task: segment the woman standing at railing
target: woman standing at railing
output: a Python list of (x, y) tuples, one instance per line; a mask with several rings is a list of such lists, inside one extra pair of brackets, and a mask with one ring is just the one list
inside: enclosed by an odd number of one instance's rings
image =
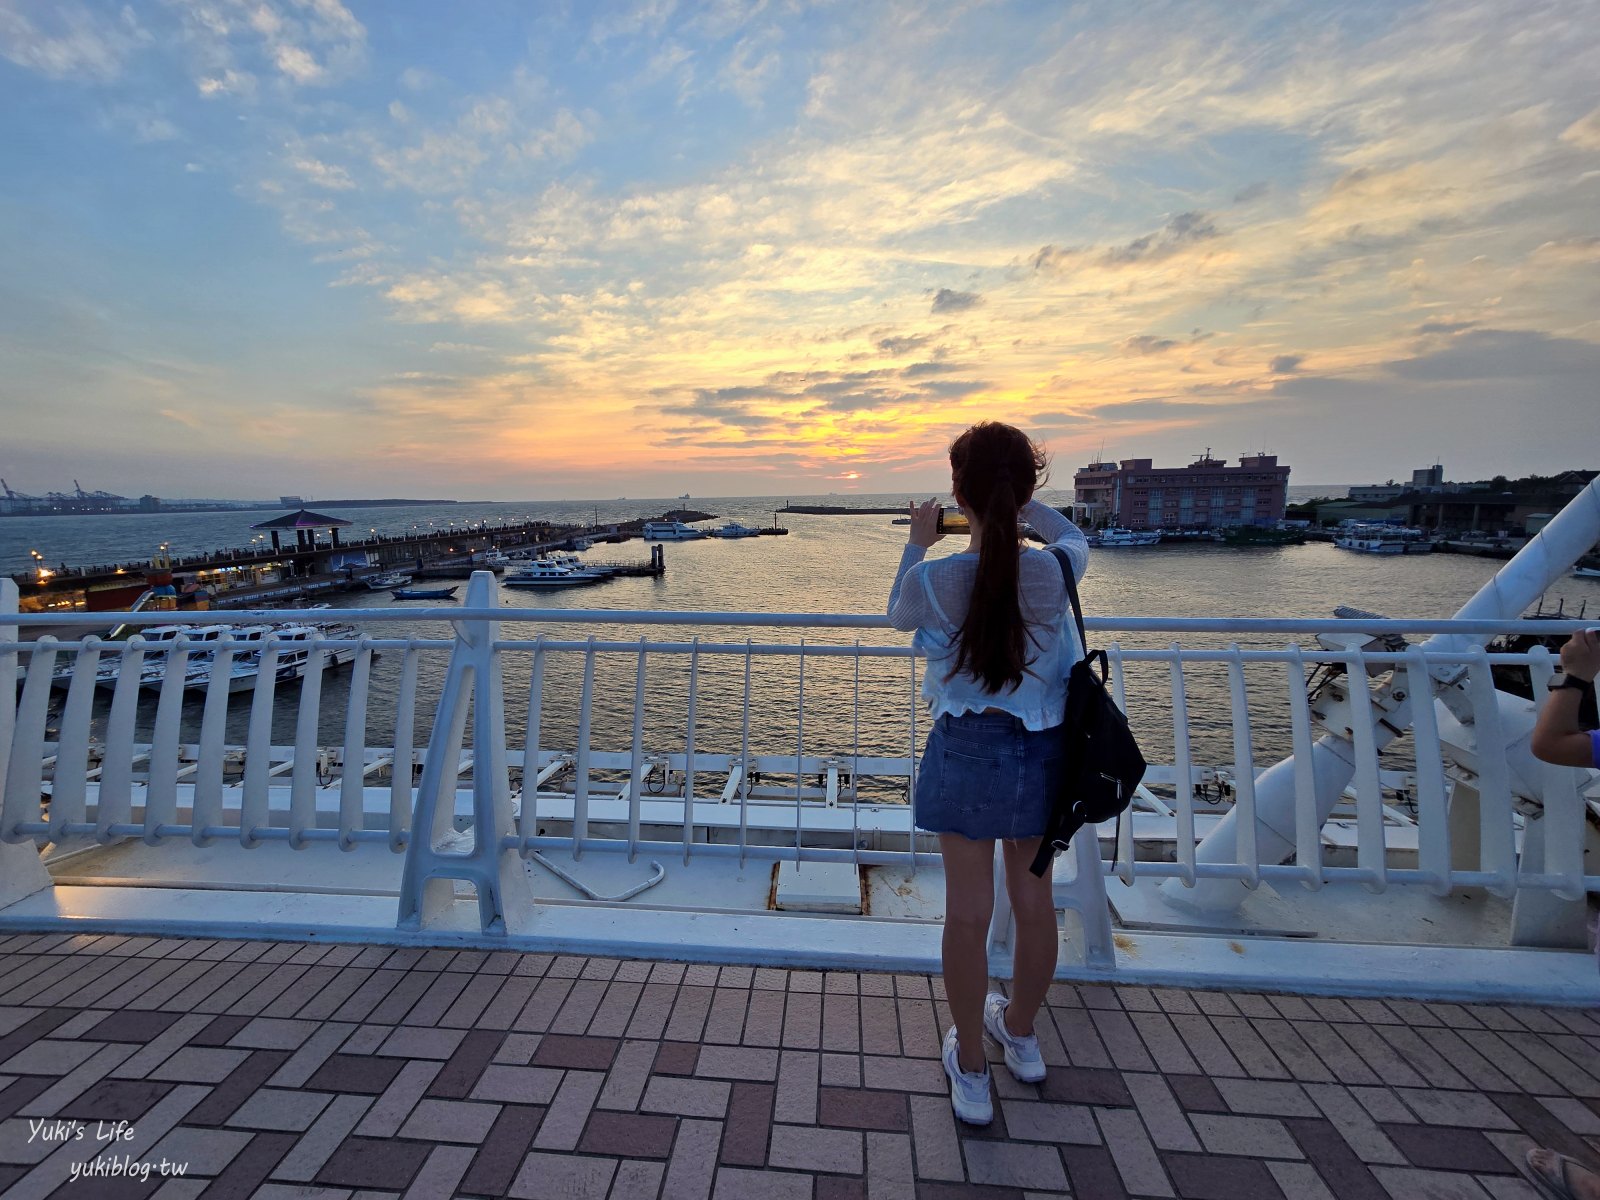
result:
[[(938, 501), (911, 506), (909, 539), (889, 598), (888, 615), (895, 628), (916, 631), (915, 645), (928, 655), (923, 691), (935, 722), (919, 766), (913, 801), (916, 826), (939, 835), (948, 895), (942, 946), (943, 976), (955, 1026), (946, 1034), (943, 1056), (954, 1112), (964, 1122), (987, 1125), (993, 1114), (982, 1036), (986, 1029), (1002, 1048), (1007, 1066), (1021, 1082), (1038, 1082), (1046, 1075), (1033, 1024), (1055, 970), (1059, 938), (1050, 877), (1036, 878), (1028, 869), (1040, 843), (1060, 778), (1065, 681), (1070, 665), (1080, 655), (1060, 568), (1052, 554), (1019, 547), (1018, 517), (1068, 553), (1076, 579), (1083, 573), (1088, 551), (1086, 538), (1068, 518), (1031, 498), (1045, 476), (1045, 452), (1015, 427), (986, 421), (965, 431), (950, 447), (953, 495), (970, 525), (970, 542), (964, 552), (924, 563), (926, 550), (943, 537)], [(987, 935), (993, 904), (994, 841), (1002, 843), (1007, 888), (1016, 924), (1012, 997), (988, 992)]]

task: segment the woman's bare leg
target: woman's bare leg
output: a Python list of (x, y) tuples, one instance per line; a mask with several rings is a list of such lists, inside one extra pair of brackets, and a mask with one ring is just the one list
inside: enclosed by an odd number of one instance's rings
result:
[(985, 1066), (982, 1012), (988, 985), (987, 937), (993, 906), (993, 840), (972, 840), (956, 833), (939, 835), (946, 880), (946, 912), (942, 943), (942, 965), (947, 997), (957, 1031), (959, 1067), (966, 1072), (981, 1072)]
[(1054, 907), (1051, 872), (1037, 878), (1029, 869), (1040, 846), (1042, 838), (1003, 841), (1005, 880), (1015, 920), (1013, 975), (1010, 1003), (1006, 1009), (1005, 1026), (1010, 1033), (1023, 1037), (1033, 1033), (1033, 1022), (1054, 977), (1060, 940)]

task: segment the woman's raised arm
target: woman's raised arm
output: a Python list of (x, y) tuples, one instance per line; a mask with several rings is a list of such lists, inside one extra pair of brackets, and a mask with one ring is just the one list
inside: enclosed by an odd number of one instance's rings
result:
[(1066, 551), (1073, 570), (1074, 581), (1082, 579), (1086, 568), (1089, 548), (1085, 535), (1075, 523), (1057, 510), (1036, 499), (1031, 499), (1021, 510), (1022, 517), (1050, 544), (1059, 546)]

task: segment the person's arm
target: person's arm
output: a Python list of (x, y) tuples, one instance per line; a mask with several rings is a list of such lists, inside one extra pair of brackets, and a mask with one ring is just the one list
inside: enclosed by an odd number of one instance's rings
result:
[(1089, 549), (1086, 536), (1075, 523), (1057, 510), (1035, 499), (1031, 499), (1021, 510), (1021, 515), (1049, 544), (1059, 546), (1066, 551), (1071, 564), (1075, 581), (1082, 579), (1086, 568)]
[[(1563, 688), (1552, 692), (1539, 716), (1530, 741), (1531, 752), (1541, 760), (1564, 766), (1598, 766), (1591, 732), (1582, 730), (1579, 723), (1579, 708), (1584, 695), (1576, 688)], [(1600, 672), (1600, 631), (1586, 630), (1574, 634), (1562, 648), (1561, 659), (1564, 672), (1570, 678), (1592, 683)]]
[(931, 623), (934, 616), (927, 602), (927, 590), (918, 579), (912, 581), (912, 586), (905, 586), (913, 568), (922, 562), (929, 547), (945, 535), (938, 530), (939, 503), (935, 500), (919, 505), (909, 504), (911, 523), (907, 544), (903, 552), (890, 593), (887, 612), (892, 626), (900, 630), (912, 630)]

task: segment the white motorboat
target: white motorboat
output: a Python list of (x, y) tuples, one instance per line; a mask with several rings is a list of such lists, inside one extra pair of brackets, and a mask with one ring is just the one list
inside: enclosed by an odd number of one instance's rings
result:
[[(234, 636), (239, 632), (229, 625), (208, 625), (170, 624), (143, 628), (130, 627), (131, 633), (145, 641), (145, 659), (164, 656), (180, 636), (186, 640), (190, 648), (191, 657), (209, 655), (210, 646), (226, 636)], [(113, 688), (120, 675), (123, 658), (120, 652), (110, 653), (102, 651), (102, 658), (96, 673), (96, 687)], [(63, 688), (70, 684), (73, 672), (71, 667), (56, 670), (52, 678), (52, 687)]]
[[(265, 624), (229, 629), (234, 652), (228, 675), (228, 692), (235, 693), (252, 689), (260, 673), (261, 660), (269, 637), (277, 635), (276, 678), (279, 683), (299, 678), (305, 671), (313, 641), (353, 642), (359, 635), (355, 627), (347, 623), (294, 623), (277, 628)], [(184, 690), (206, 691), (209, 687), (217, 650), (216, 639), (212, 639), (204, 650), (191, 654), (185, 665)], [(353, 662), (356, 652), (354, 644), (323, 645), (324, 667), (331, 668)], [(160, 689), (168, 672), (165, 659), (145, 665), (141, 673), (140, 686), (147, 689)]]
[(618, 568), (586, 562), (575, 553), (568, 551), (552, 551), (543, 556), (545, 560), (579, 574), (595, 576), (601, 579), (612, 578), (617, 572)]
[(678, 521), (648, 521), (643, 525), (643, 538), (648, 541), (668, 541), (701, 539), (706, 537), (708, 533)]
[(1362, 553), (1384, 555), (1399, 555), (1404, 553), (1404, 548), (1398, 539), (1376, 536), (1345, 535), (1334, 538), (1334, 543), (1337, 547)]
[(1109, 527), (1101, 531), (1096, 539), (1091, 539), (1091, 545), (1106, 548), (1145, 546), (1157, 544), (1163, 539), (1160, 530), (1138, 531), (1123, 527)]
[(737, 522), (731, 521), (711, 532), (710, 536), (722, 539), (733, 539), (755, 537), (761, 535), (759, 530), (747, 527)]
[(386, 591), (404, 587), (412, 581), (412, 576), (401, 573), (385, 573), (368, 577), (364, 580), (367, 588), (374, 591)]
[(1343, 527), (1336, 533), (1334, 544), (1338, 547), (1361, 553), (1385, 555), (1422, 554), (1431, 553), (1434, 544), (1419, 529), (1403, 528), (1395, 526), (1354, 523)]
[(510, 588), (551, 589), (590, 585), (600, 582), (607, 576), (601, 574), (574, 570), (568, 566), (546, 559), (535, 559), (502, 580), (502, 585)]

